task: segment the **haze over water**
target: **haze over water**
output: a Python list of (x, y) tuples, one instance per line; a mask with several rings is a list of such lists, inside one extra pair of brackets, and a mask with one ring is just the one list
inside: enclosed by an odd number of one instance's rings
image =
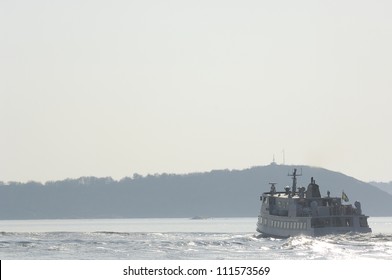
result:
[[(89, 176), (123, 178), (138, 174), (182, 174), (227, 169), (241, 169), (269, 163), (274, 153), (278, 163), (320, 166), (366, 181), (391, 181), (392, 151), (391, 119), (392, 33), (391, 1), (341, 0), (319, 1), (216, 0), (198, 1), (167, 0), (131, 1), (70, 0), (66, 1), (0, 1), (0, 81), (0, 186), (5, 182), (52, 181)], [(330, 236), (318, 238), (298, 237), (281, 240), (255, 238), (255, 219), (247, 219), (217, 219), (194, 221), (182, 219), (100, 220), (0, 221), (0, 258), (9, 259), (327, 259), (365, 258), (391, 259), (391, 218), (370, 218), (373, 234)], [(15, 201), (3, 197), (11, 208)], [(22, 206), (30, 206), (30, 195)], [(66, 204), (75, 210), (76, 201)], [(64, 195), (55, 197), (64, 203)], [(22, 213), (34, 213), (18, 207)]]
[(271, 162), (273, 153), (279, 163), (319, 166), (339, 171), (364, 181), (391, 181), (392, 151), (391, 109), (392, 21), (390, 0), (283, 0), (279, 1), (257, 0), (166, 0), (131, 1), (73, 0), (62, 1), (20, 0), (0, 2), (0, 145), (0, 181), (46, 181), (87, 176), (122, 178), (133, 174), (176, 173), (202, 172), (217, 169), (241, 169)]

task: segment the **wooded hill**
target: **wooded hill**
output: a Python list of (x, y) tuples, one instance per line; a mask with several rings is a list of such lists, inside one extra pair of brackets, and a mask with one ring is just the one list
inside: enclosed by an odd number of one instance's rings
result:
[(325, 169), (305, 166), (272, 165), (256, 167), (243, 170), (219, 170), (202, 173), (193, 173), (184, 175), (168, 174), (149, 175), (144, 177), (136, 174), (117, 181), (109, 178), (84, 177), (77, 179), (70, 179), (42, 184), (34, 182), (24, 183), (8, 183), (0, 186), (0, 219), (51, 219), (74, 218), (134, 218), (185, 217), (201, 216), (206, 217), (258, 217), (260, 205), (259, 197), (262, 192), (269, 190), (269, 182), (277, 182), (277, 190), (282, 190), (287, 185), (291, 186), (291, 178), (286, 175), (295, 168), (302, 172), (302, 176), (298, 177), (298, 186), (307, 186), (313, 176), (319, 186), (323, 197), (329, 189), (331, 196), (340, 196), (343, 190), (348, 195), (351, 204), (357, 200), (361, 202), (364, 213), (373, 216), (392, 216), (392, 195), (387, 193), (372, 185), (337, 172), (330, 171)]

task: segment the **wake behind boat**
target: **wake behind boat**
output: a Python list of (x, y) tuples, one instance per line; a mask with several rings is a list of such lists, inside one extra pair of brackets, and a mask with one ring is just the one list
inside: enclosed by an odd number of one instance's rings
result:
[(317, 236), (329, 234), (338, 234), (352, 232), (365, 233), (372, 232), (367, 221), (368, 216), (362, 214), (361, 206), (360, 202), (356, 201), (353, 206), (350, 204), (343, 204), (342, 201), (347, 202), (349, 197), (342, 191), (342, 197), (330, 197), (329, 190), (326, 197), (321, 197), (319, 187), (313, 178), (307, 188), (301, 187), (297, 189), (297, 176), (301, 176), (295, 168), (293, 173), (288, 175), (292, 177), (292, 187), (286, 187), (284, 192), (280, 192), (276, 191), (275, 183), (270, 183), (271, 187), (270, 191), (263, 193), (260, 199), (262, 202), (260, 213), (257, 224), (257, 231), (264, 236), (287, 237), (299, 235), (304, 235)]

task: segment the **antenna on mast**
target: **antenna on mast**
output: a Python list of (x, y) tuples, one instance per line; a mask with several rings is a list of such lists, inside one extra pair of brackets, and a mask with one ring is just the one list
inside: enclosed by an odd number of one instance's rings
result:
[(276, 165), (275, 156), (273, 153), (273, 162), (272, 160), (271, 165)]
[(297, 170), (295, 167), (292, 174), (288, 174), (288, 176), (291, 176), (293, 181), (292, 186), (292, 195), (294, 195), (296, 193), (297, 179), (296, 177), (298, 176), (302, 176), (302, 170), (301, 168), (301, 173), (299, 174), (297, 174)]

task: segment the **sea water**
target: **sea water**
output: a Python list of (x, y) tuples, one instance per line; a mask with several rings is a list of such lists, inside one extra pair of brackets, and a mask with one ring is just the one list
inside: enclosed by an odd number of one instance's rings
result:
[(213, 260), (218, 259), (286, 260), (291, 259), (295, 260), (352, 259), (377, 259), (392, 260), (392, 217), (374, 217), (369, 219), (369, 224), (374, 232), (367, 234), (356, 234), (332, 235), (321, 237), (311, 237), (301, 236), (284, 239), (266, 238), (259, 238), (255, 230), (257, 218), (248, 218), (173, 219), (116, 219), (62, 220), (32, 220), (0, 221), (0, 259), (41, 259), (45, 260), (54, 259), (78, 260), (87, 259), (97, 260), (116, 259), (180, 260), (205, 259)]

